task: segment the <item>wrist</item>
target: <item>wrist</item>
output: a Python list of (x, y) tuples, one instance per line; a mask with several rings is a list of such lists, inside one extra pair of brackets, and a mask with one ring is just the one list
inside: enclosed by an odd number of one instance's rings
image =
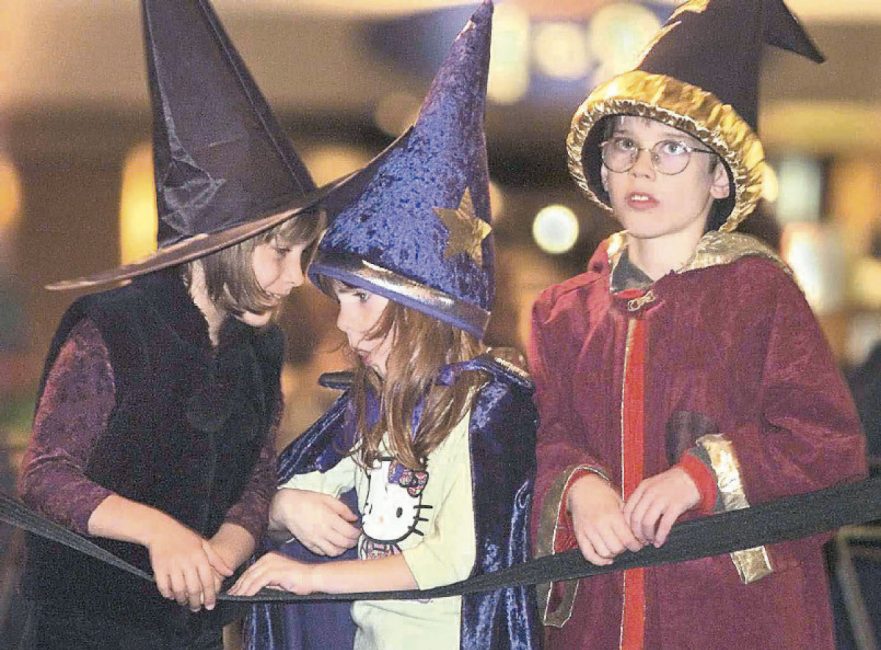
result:
[(211, 538), (210, 543), (214, 549), (228, 565), (233, 570), (250, 557), (256, 546), (256, 542), (248, 530), (243, 527), (233, 523), (225, 522), (220, 527), (215, 535)]
[(269, 530), (278, 531), (289, 531), (290, 528), (286, 519), (285, 514), (292, 502), (296, 500), (296, 494), (299, 490), (292, 488), (287, 488), (283, 487), (278, 489), (272, 500), (270, 507), (268, 521), (268, 526)]
[(574, 473), (565, 489), (566, 499), (566, 509), (570, 514), (572, 510), (572, 496), (585, 490), (589, 491), (591, 490), (602, 489), (610, 486), (610, 481), (604, 475), (590, 469), (584, 468), (578, 470)]
[(694, 505), (704, 514), (711, 514), (714, 510), (718, 492), (714, 473), (699, 459), (690, 453), (686, 452), (675, 467), (682, 470), (695, 487), (698, 493), (698, 502)]
[(138, 517), (139, 524), (134, 532), (137, 541), (142, 545), (149, 548), (171, 528), (177, 526), (183, 526), (177, 520), (163, 512), (146, 506), (143, 516)]
[(325, 593), (332, 593), (328, 586), (329, 581), (328, 570), (333, 563), (319, 563), (315, 564), (303, 564), (303, 579), (309, 593), (314, 593), (318, 592)]

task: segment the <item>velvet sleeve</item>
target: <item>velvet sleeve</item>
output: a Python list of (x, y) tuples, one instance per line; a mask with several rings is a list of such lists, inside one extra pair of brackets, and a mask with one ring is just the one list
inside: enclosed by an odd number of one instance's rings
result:
[[(536, 450), (537, 463), (536, 484), (531, 521), (534, 554), (541, 557), (577, 547), (570, 516), (566, 507), (566, 497), (569, 489), (578, 479), (592, 473), (609, 481), (610, 473), (589, 450), (587, 433), (577, 419), (571, 400), (573, 378), (567, 362), (572, 354), (572, 335), (564, 328), (550, 326), (545, 302), (540, 298), (533, 309), (533, 319), (528, 351), (530, 369), (535, 385), (535, 401), (539, 416)], [(578, 582), (569, 582), (537, 584), (537, 597), (542, 619), (546, 625), (562, 625), (570, 617)]]
[(721, 445), (729, 439), (733, 454), (730, 460), (740, 468), (744, 493), (750, 503), (759, 503), (794, 494), (817, 490), (839, 483), (857, 480), (866, 475), (865, 441), (852, 399), (823, 334), (799, 288), (789, 277), (778, 271), (776, 275), (778, 287), (773, 319), (767, 337), (768, 344), (761, 382), (761, 421), (745, 423), (718, 437), (709, 436), (701, 440), (720, 478), (720, 490), (726, 498), (724, 455)]
[(275, 446), (284, 406), (280, 399), (274, 419), (273, 425), (268, 432), (257, 461), (240, 499), (227, 511), (225, 522), (239, 525), (250, 533), (256, 542), (261, 539), (266, 529), (271, 501), (276, 489), (276, 460), (277, 456)]
[(554, 553), (553, 535), (557, 527), (567, 519), (563, 505), (564, 494), (571, 483), (586, 472), (592, 472), (608, 479), (609, 472), (588, 450), (586, 435), (577, 419), (571, 400), (571, 379), (566, 361), (574, 345), (559, 334), (561, 327), (551, 331), (546, 325), (546, 308), (541, 299), (534, 305), (531, 335), (528, 350), (530, 371), (536, 387), (535, 400), (539, 415), (539, 426), (537, 436), (537, 477), (532, 522), (536, 554)]
[(112, 492), (87, 478), (85, 471), (96, 443), (104, 433), (110, 415), (115, 405), (115, 383), (107, 348), (96, 326), (90, 320), (83, 320), (73, 328), (49, 371), (34, 419), (32, 436), (24, 456), (18, 487), (22, 501), (45, 516), (81, 534), (88, 534), (88, 521), (93, 511)]

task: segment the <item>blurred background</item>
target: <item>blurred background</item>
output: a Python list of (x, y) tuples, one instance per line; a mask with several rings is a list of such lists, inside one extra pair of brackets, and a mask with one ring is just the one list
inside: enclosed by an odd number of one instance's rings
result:
[[(148, 101), (139, 8), (136, 0), (0, 0), (0, 489), (12, 492), (16, 467), (27, 438), (42, 361), (58, 319), (75, 294), (46, 292), (42, 285), (133, 261), (155, 247), (155, 219)], [(881, 452), (881, 352), (871, 353), (881, 338), (881, 3), (876, 0), (788, 0), (829, 59), (822, 67), (780, 52), (769, 52), (763, 84), (760, 129), (769, 163), (761, 209), (742, 227), (778, 248), (792, 267), (854, 388), (875, 455)], [(617, 229), (614, 223), (579, 194), (567, 174), (564, 144), (570, 117), (592, 86), (633, 65), (639, 52), (677, 4), (677, 0), (497, 0), (486, 122), (498, 262), (497, 296), (489, 343), (525, 347), (531, 303), (540, 289), (581, 271), (598, 242)], [(318, 183), (329, 181), (365, 163), (412, 121), (434, 72), (476, 3), (445, 0), (214, 0), (216, 11)], [(331, 302), (310, 286), (292, 296), (283, 316), (289, 349), (284, 379), (288, 407), (280, 443), (289, 441), (318, 415), (335, 395), (314, 386), (320, 372), (344, 367)], [(15, 625), (14, 572), (21, 545), (7, 528), (0, 528), (0, 625)], [(845, 620), (842, 643), (861, 643)], [(863, 603), (869, 625), (881, 604)]]

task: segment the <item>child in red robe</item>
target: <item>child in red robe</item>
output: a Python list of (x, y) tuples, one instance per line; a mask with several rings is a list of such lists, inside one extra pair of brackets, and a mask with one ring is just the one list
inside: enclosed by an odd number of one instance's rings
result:
[[(540, 414), (534, 525), (537, 553), (549, 554), (577, 546), (589, 562), (608, 565), (623, 551), (663, 545), (674, 521), (729, 510), (858, 479), (865, 474), (864, 441), (852, 401), (820, 328), (786, 265), (759, 241), (733, 232), (759, 199), (764, 155), (756, 130), (758, 72), (762, 45), (766, 42), (821, 62), (822, 57), (781, 0), (691, 0), (676, 10), (638, 67), (596, 88), (575, 115), (568, 143), (570, 171), (588, 196), (611, 211), (626, 229), (600, 245), (584, 273), (545, 291), (535, 304), (530, 356)], [(540, 589), (548, 648), (833, 648), (834, 640), (821, 536), (677, 564), (615, 573)]]

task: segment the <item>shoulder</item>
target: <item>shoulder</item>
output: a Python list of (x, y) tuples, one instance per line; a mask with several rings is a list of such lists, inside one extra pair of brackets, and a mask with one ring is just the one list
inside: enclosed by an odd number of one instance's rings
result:
[(684, 278), (692, 278), (692, 282), (698, 282), (709, 292), (726, 295), (726, 301), (745, 302), (776, 300), (780, 293), (791, 293), (794, 297), (802, 294), (790, 268), (773, 249), (751, 236), (738, 233), (726, 233), (711, 231), (702, 237), (692, 257), (675, 275)]
[(716, 280), (718, 295), (726, 295), (726, 302), (743, 305), (753, 304), (769, 306), (781, 302), (807, 304), (805, 296), (789, 267), (779, 260), (758, 255), (747, 255), (712, 269), (712, 275)]
[(579, 310), (583, 309), (589, 293), (596, 290), (600, 290), (607, 294), (608, 281), (611, 270), (610, 257), (620, 245), (622, 240), (618, 234), (604, 241), (598, 246), (587, 265), (586, 271), (545, 289), (536, 300), (533, 308), (535, 324), (539, 326), (552, 321), (572, 309)]
[(49, 372), (50, 381), (57, 381), (59, 377), (68, 376), (76, 377), (80, 382), (84, 376), (91, 377), (97, 382), (107, 377), (112, 385), (113, 372), (107, 347), (103, 337), (93, 322), (87, 318), (82, 318), (72, 327), (47, 371)]
[(503, 386), (510, 390), (530, 393), (534, 390), (534, 385), (527, 369), (525, 358), (517, 349), (506, 347), (495, 347), (480, 355), (467, 364), (469, 369), (482, 371), (488, 379), (483, 388), (489, 385)]
[(713, 268), (717, 277), (734, 276), (742, 281), (753, 278), (763, 283), (783, 281), (787, 278), (792, 279), (792, 271), (776, 252), (765, 244), (752, 236), (738, 233), (725, 233), (711, 230), (701, 238), (692, 257), (676, 274), (681, 275)]
[(111, 344), (117, 331), (123, 331), (124, 335), (128, 335), (127, 323), (137, 319), (138, 315), (145, 308), (136, 286), (128, 285), (102, 292), (83, 296), (74, 301), (66, 311), (55, 335), (66, 339), (74, 329), (82, 322), (88, 321), (91, 325), (88, 329), (101, 336), (107, 345)]
[(556, 309), (567, 306), (578, 300), (580, 294), (598, 280), (596, 273), (586, 272), (573, 277), (563, 282), (551, 286), (543, 290), (535, 302), (534, 309), (537, 315), (547, 317)]
[(525, 367), (522, 355), (515, 350), (506, 348), (495, 348), (474, 360), (480, 362), (478, 368), (486, 374), (487, 380), (478, 390), (472, 403), (472, 428), (495, 429), (509, 435), (524, 429), (533, 430), (537, 416), (533, 400), (534, 384)]

